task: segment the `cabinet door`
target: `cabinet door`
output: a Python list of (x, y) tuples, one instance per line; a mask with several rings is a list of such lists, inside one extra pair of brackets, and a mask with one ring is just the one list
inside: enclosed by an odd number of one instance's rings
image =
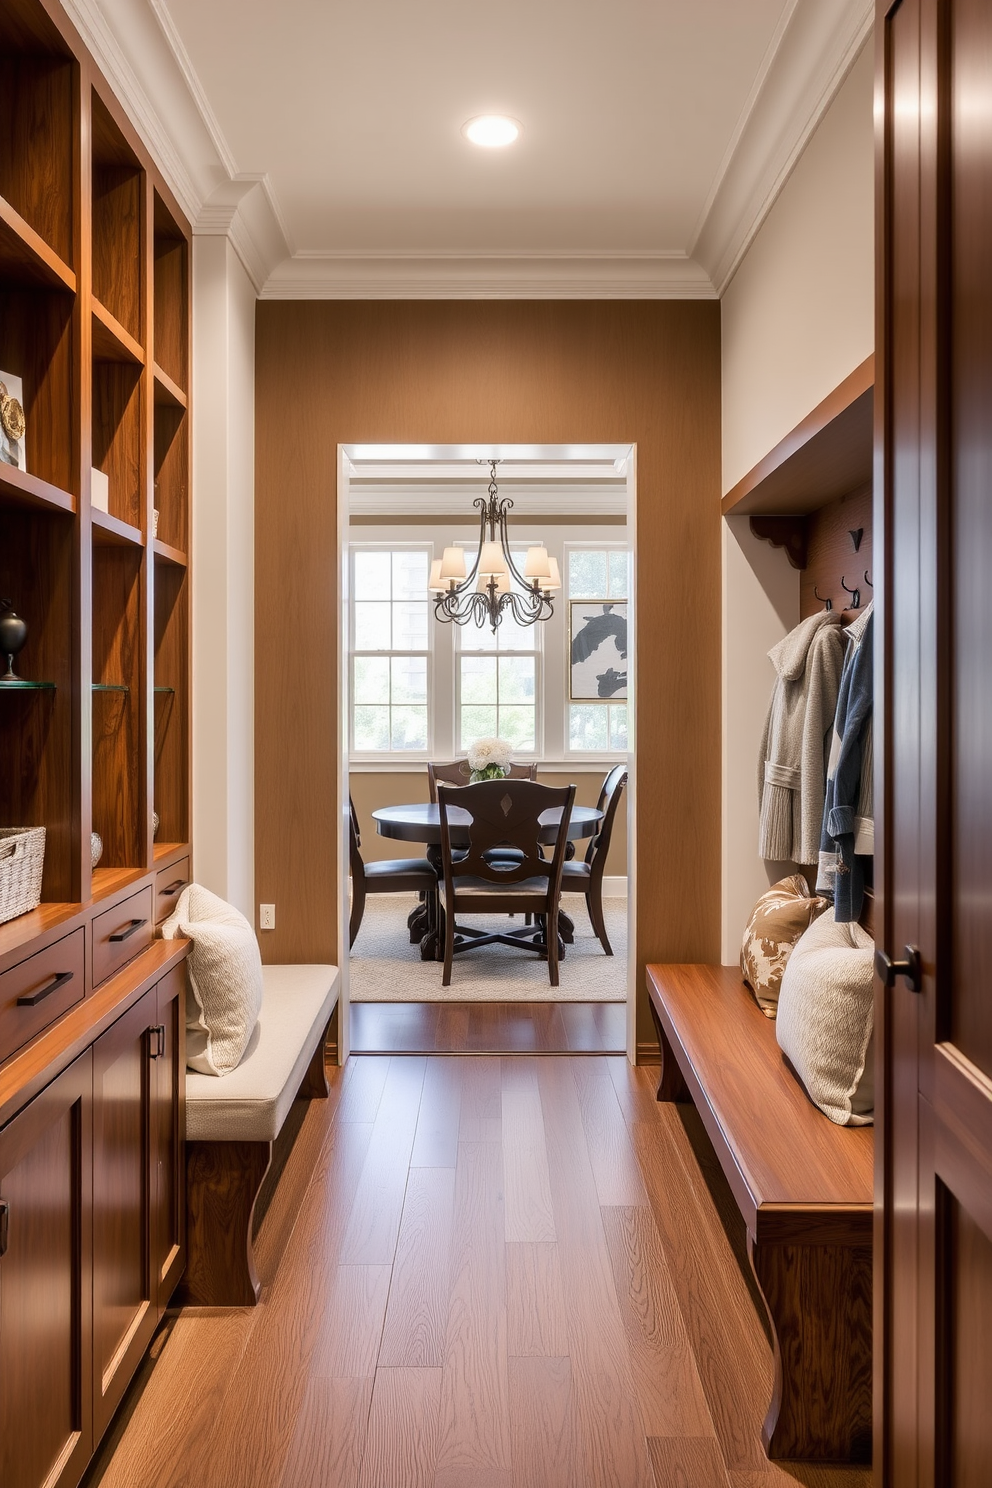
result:
[(150, 1228), (151, 1266), (159, 1316), (163, 1313), (185, 1267), (185, 1002), (186, 974), (184, 965), (174, 968), (157, 986), (157, 1032), (153, 1040), (151, 1080), (151, 1221)]
[(149, 1257), (150, 1174), (149, 1169), (149, 1131), (152, 1055), (156, 1046), (157, 1002), (153, 987), (93, 1045), (93, 1305), (94, 1429), (97, 1440), (102, 1435), (153, 1333), (158, 1317), (157, 1290), (150, 1272)]
[(91, 1452), (90, 1293), (89, 1285), (91, 1060), (89, 1051), (73, 1063), (0, 1132), (0, 1442), (0, 1483), (15, 1488), (56, 1488), (77, 1483)]
[(884, 1205), (876, 1265), (881, 1259), (879, 1409), (881, 1481), (893, 1488), (976, 1488), (991, 1481), (992, 1437), (992, 1000), (989, 965), (992, 946), (992, 690), (990, 682), (992, 527), (992, 286), (989, 275), (992, 202), (992, 11), (986, 0), (886, 0), (881, 11), (883, 214), (881, 294), (883, 501), (886, 549), (883, 579), (883, 698), (881, 739), (882, 791), (881, 944), (897, 966), (878, 1002), (882, 1061), (879, 1192)]

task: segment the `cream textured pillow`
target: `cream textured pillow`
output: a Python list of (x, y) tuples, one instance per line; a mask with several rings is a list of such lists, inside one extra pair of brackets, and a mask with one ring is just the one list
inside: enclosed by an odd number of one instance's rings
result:
[(811, 895), (805, 876), (798, 873), (781, 880), (768, 889), (755, 904), (744, 933), (740, 962), (744, 980), (752, 989), (760, 1007), (767, 1017), (775, 1018), (782, 977), (793, 948), (812, 922), (829, 907), (829, 900)]
[(223, 1075), (235, 1069), (242, 1058), (258, 1018), (262, 1000), (262, 967), (258, 946), (250, 924), (239, 911), (195, 882), (183, 889), (173, 913), (161, 927), (165, 939), (184, 937), (192, 942), (188, 959), (189, 993), (187, 1000), (187, 1066), (200, 1074)]
[(873, 1023), (873, 940), (856, 922), (838, 923), (829, 915), (817, 919), (796, 945), (782, 979), (776, 1030), (778, 1042), (815, 1104), (836, 1124), (871, 1125), (874, 1102), (873, 1062), (871, 1046)]

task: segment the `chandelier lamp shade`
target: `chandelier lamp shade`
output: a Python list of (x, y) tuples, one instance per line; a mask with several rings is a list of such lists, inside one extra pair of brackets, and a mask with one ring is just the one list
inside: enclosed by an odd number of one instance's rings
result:
[(433, 560), (428, 587), (434, 598), (435, 616), (440, 621), (464, 625), (472, 621), (481, 628), (488, 623), (494, 634), (504, 615), (510, 612), (516, 624), (524, 626), (549, 619), (553, 612), (553, 593), (562, 587), (558, 562), (543, 546), (529, 546), (522, 574), (511, 556), (506, 517), (513, 504), (511, 497), (499, 497), (496, 476), (497, 460), (491, 460), (488, 496), (477, 498), (473, 504), (481, 513), (478, 547), (472, 567), (467, 567), (464, 547), (445, 547), (442, 558)]

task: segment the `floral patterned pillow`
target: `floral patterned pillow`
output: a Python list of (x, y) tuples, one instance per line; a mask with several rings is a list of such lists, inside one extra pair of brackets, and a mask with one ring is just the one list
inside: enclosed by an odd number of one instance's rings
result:
[(744, 934), (741, 952), (741, 968), (744, 980), (751, 988), (763, 1012), (770, 1018), (776, 1018), (780, 986), (787, 962), (796, 943), (807, 929), (830, 905), (830, 900), (812, 895), (804, 876), (798, 872), (777, 882), (760, 897), (753, 910)]

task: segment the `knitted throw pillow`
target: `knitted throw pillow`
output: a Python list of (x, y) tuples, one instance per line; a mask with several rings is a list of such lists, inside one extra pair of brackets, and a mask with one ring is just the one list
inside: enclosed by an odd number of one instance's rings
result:
[(259, 950), (251, 925), (239, 911), (195, 882), (183, 889), (173, 913), (162, 925), (162, 936), (167, 939), (181, 937), (189, 939), (187, 1015), (187, 1066), (201, 1074), (225, 1075), (237, 1067), (245, 1051), (258, 1018), (262, 1000), (262, 969)]
[(840, 923), (825, 915), (813, 924), (794, 949), (782, 980), (776, 1029), (778, 1042), (814, 1103), (836, 1124), (872, 1124), (874, 1103), (872, 1041), (873, 1015), (873, 940), (856, 922)]
[(793, 948), (812, 922), (829, 907), (828, 899), (812, 896), (804, 875), (796, 874), (779, 880), (760, 897), (751, 913), (743, 938), (740, 962), (744, 980), (751, 988), (763, 1012), (770, 1018), (775, 1018), (782, 978)]

